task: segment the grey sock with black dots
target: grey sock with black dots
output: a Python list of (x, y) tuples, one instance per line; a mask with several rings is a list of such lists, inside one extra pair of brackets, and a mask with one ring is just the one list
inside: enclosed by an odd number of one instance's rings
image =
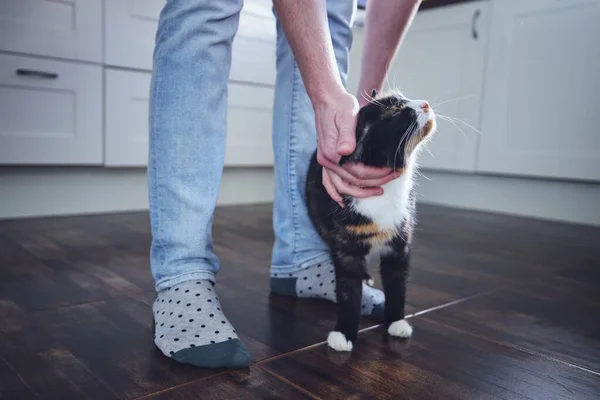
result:
[(155, 344), (165, 355), (179, 362), (196, 365), (200, 367), (217, 368), (223, 367), (232, 368), (243, 368), (249, 366), (251, 359), (250, 355), (238, 337), (235, 330), (224, 315), (219, 300), (212, 283), (207, 280), (183, 282), (168, 289), (159, 292), (153, 306), (153, 312), (155, 324)]
[[(336, 297), (335, 274), (333, 265), (331, 261), (316, 264), (296, 272), (284, 274), (276, 273), (271, 274), (270, 286), (273, 293), (304, 298), (318, 298), (336, 302)], [(363, 282), (363, 291), (361, 309), (361, 315), (368, 315), (379, 319), (383, 319), (383, 314), (385, 301), (385, 297), (382, 291), (372, 287)]]

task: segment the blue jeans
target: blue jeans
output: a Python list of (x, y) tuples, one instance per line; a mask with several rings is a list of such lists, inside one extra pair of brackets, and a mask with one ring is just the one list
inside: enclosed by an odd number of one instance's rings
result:
[[(230, 69), (232, 41), (237, 31), (242, 0), (169, 0), (162, 11), (156, 38), (150, 100), (150, 144), (148, 173), (150, 213), (153, 240), (151, 246), (151, 267), (157, 290), (161, 290), (187, 280), (206, 279), (214, 281), (220, 262), (213, 251), (211, 230), (224, 162), (226, 138), (227, 86)], [(309, 220), (304, 201), (304, 188), (309, 159), (316, 146), (316, 134), (313, 110), (305, 89), (291, 49), (278, 20), (277, 25), (277, 70), (273, 119), (273, 139), (275, 182), (273, 221), (275, 236), (271, 266), (272, 273), (295, 272), (305, 266), (328, 259), (328, 252)], [(356, 8), (356, 0), (331, 0), (327, 2), (329, 24), (335, 53), (344, 84), (346, 80), (352, 36), (351, 28)]]

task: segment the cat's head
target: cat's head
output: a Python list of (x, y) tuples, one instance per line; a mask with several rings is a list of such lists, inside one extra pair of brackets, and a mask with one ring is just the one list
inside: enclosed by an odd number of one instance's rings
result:
[(358, 117), (356, 132), (356, 149), (351, 155), (342, 158), (341, 162), (358, 162), (368, 166), (392, 168), (398, 170), (405, 168), (410, 164), (419, 148), (435, 130), (436, 126), (435, 114), (428, 103), (422, 100), (411, 100), (396, 92), (384, 95), (380, 95), (374, 90), (371, 101), (360, 109)]

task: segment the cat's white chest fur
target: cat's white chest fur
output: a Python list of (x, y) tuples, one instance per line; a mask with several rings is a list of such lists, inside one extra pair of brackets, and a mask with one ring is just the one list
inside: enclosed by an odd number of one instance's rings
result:
[(352, 206), (353, 210), (368, 218), (382, 230), (391, 230), (399, 228), (404, 220), (409, 216), (410, 210), (409, 206), (410, 194), (413, 184), (412, 173), (412, 169), (407, 169), (401, 176), (382, 186), (384, 193), (383, 195), (360, 199), (354, 199)]

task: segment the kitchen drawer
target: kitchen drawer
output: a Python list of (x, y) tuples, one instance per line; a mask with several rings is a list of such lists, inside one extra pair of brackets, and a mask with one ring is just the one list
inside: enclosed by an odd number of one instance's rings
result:
[[(148, 162), (148, 124), (150, 73), (106, 69), (106, 84), (105, 165), (112, 167), (137, 166), (146, 166)], [(227, 147), (225, 164), (230, 166), (253, 165), (272, 165), (273, 159), (271, 140), (273, 96), (274, 90), (267, 87), (229, 82), (227, 133)]]
[(5, 0), (0, 2), (0, 50), (69, 59), (96, 62), (102, 62), (102, 30), (102, 2), (98, 0), (81, 0), (59, 1), (35, 0)]
[(101, 66), (82, 65), (71, 63), (0, 54), (0, 164), (94, 165), (102, 163), (102, 70)]
[[(151, 70), (156, 31), (160, 13), (165, 2), (164, 0), (105, 0), (105, 63), (111, 66), (124, 67), (146, 70)], [(232, 58), (231, 79), (237, 81), (258, 83), (272, 85), (275, 80), (275, 45), (276, 41), (275, 20), (270, 8), (270, 2), (254, 0), (246, 2), (240, 17), (240, 21), (238, 31), (233, 43)]]

